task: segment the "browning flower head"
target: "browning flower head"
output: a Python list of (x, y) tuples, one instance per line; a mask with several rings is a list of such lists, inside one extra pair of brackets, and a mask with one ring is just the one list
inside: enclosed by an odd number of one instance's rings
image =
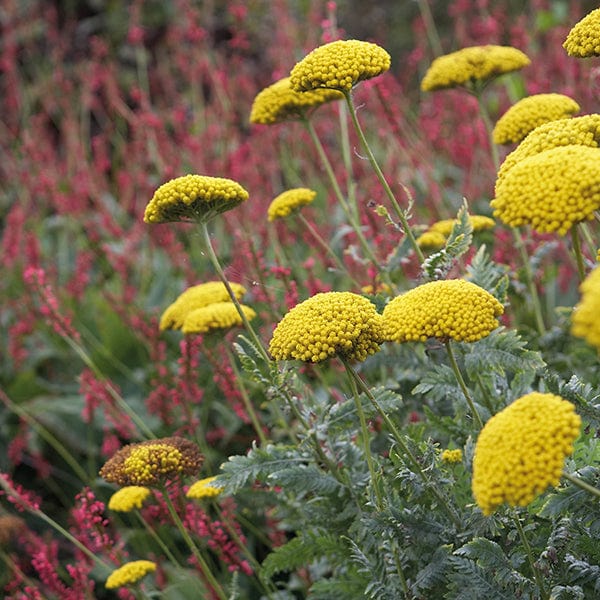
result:
[[(171, 329), (181, 329), (188, 314), (195, 310), (217, 303), (228, 302), (232, 301), (224, 284), (220, 281), (212, 281), (193, 286), (187, 289), (163, 312), (159, 324), (160, 330)], [(238, 300), (246, 293), (246, 290), (241, 284), (237, 283), (229, 282), (230, 287)]]
[(307, 188), (295, 188), (283, 192), (276, 197), (271, 203), (268, 208), (268, 220), (273, 221), (279, 218), (284, 218), (288, 216), (294, 211), (305, 205), (312, 203), (316, 196), (316, 192)]
[(398, 342), (425, 341), (429, 338), (437, 338), (443, 340), (452, 339), (462, 342), (474, 342), (487, 336), (500, 325), (497, 319), (503, 312), (503, 306), (497, 299), (484, 289), (470, 282), (463, 280), (440, 280), (424, 284), (392, 300), (383, 310), (384, 332), (384, 340)]
[(596, 56), (600, 56), (600, 7), (592, 11), (572, 27), (563, 45), (569, 56), (581, 58)]
[(150, 489), (142, 486), (126, 486), (116, 491), (109, 500), (108, 505), (108, 509), (118, 512), (129, 512), (135, 509), (141, 509), (144, 502), (150, 495), (151, 493)]
[(290, 78), (286, 77), (267, 87), (256, 96), (253, 102), (249, 119), (251, 123), (268, 125), (280, 123), (284, 121), (306, 117), (310, 112), (323, 104), (344, 98), (338, 90), (318, 89), (301, 93), (293, 90), (290, 86)]
[(27, 529), (27, 526), (25, 520), (15, 515), (6, 514), (4, 515), (0, 515), (0, 547), (6, 546), (12, 541), (16, 539), (18, 535)]
[(521, 160), (496, 181), (496, 197), (491, 203), (495, 216), (507, 224), (515, 227), (527, 224), (540, 233), (555, 232), (564, 236), (574, 224), (594, 218), (594, 213), (600, 206), (600, 149), (584, 146), (565, 146), (551, 149)]
[(145, 560), (139, 560), (126, 563), (111, 573), (107, 579), (105, 585), (106, 589), (114, 589), (137, 583), (140, 580), (149, 573), (154, 572), (157, 566), (156, 563)]
[(504, 502), (512, 506), (526, 506), (550, 486), (555, 486), (559, 483), (565, 460), (573, 451), (573, 443), (579, 434), (581, 420), (571, 403), (553, 394), (533, 392), (520, 398), (490, 419), (479, 434), (474, 453), (472, 487), (474, 498), (484, 514), (489, 515)]
[(290, 74), (290, 86), (297, 92), (304, 92), (316, 89), (325, 88), (349, 92), (355, 84), (360, 81), (372, 78), (388, 70), (391, 64), (391, 58), (388, 52), (376, 44), (357, 40), (338, 40), (318, 47), (311, 52), (303, 59), (295, 65)]
[(155, 486), (167, 480), (183, 475), (195, 475), (202, 465), (203, 459), (196, 444), (183, 438), (174, 436), (127, 445), (115, 453), (105, 464), (99, 473), (106, 481), (123, 486)]
[(191, 485), (186, 495), (186, 497), (193, 499), (211, 498), (220, 495), (224, 489), (220, 486), (212, 483), (218, 478), (215, 475), (198, 481)]
[(448, 463), (450, 464), (454, 464), (462, 462), (463, 455), (461, 449), (455, 449), (451, 450), (447, 449), (442, 452), (441, 457), (442, 462)]
[(233, 208), (248, 199), (249, 194), (240, 184), (230, 179), (196, 175), (186, 175), (171, 180), (160, 186), (156, 191), (145, 209), (144, 220), (147, 223), (186, 222), (205, 222), (217, 215)]
[[(231, 302), (219, 302), (200, 308), (194, 310), (188, 313), (183, 323), (182, 330), (183, 334), (189, 334), (206, 333), (213, 330), (226, 329), (238, 326), (242, 326), (243, 322), (239, 314), (235, 305)], [(249, 321), (256, 317), (256, 313), (251, 307), (241, 304), (241, 308), (247, 319)]]
[(382, 321), (374, 306), (368, 299), (350, 292), (327, 292), (320, 293), (297, 305), (286, 314), (274, 330), (269, 349), (272, 356), (277, 360), (297, 360), (316, 363), (337, 355), (349, 360), (364, 361), (368, 355), (377, 352), (382, 341)]
[(493, 131), (493, 140), (495, 144), (504, 144), (519, 143), (533, 130), (546, 123), (557, 120), (567, 118), (579, 111), (580, 107), (577, 102), (565, 95), (554, 93), (538, 94), (527, 97), (519, 101), (509, 108), (497, 122)]
[(600, 266), (591, 271), (580, 286), (581, 298), (574, 310), (572, 314), (572, 320), (571, 333), (575, 336), (585, 339), (588, 343), (598, 349), (600, 349), (600, 320), (597, 318), (600, 313)]
[(476, 85), (481, 85), (500, 75), (520, 69), (530, 64), (529, 58), (521, 51), (513, 47), (493, 45), (467, 47), (449, 54), (438, 57), (432, 62), (421, 83), (422, 92), (457, 87), (465, 87), (469, 89)]

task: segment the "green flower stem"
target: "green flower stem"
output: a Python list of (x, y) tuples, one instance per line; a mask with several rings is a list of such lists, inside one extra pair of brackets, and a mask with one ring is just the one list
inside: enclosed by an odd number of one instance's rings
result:
[(580, 223), (578, 228), (582, 235), (586, 243), (591, 256), (595, 259), (598, 250), (598, 246), (596, 242), (591, 235), (589, 227), (587, 223), (584, 222)]
[(359, 213), (357, 204), (355, 190), (356, 184), (354, 179), (348, 126), (347, 111), (347, 107), (345, 103), (338, 102), (337, 105), (340, 125), (342, 158), (346, 174), (346, 187), (348, 196), (349, 204), (352, 208), (354, 218), (358, 221), (359, 217)]
[(449, 339), (444, 341), (444, 342), (452, 369), (455, 375), (456, 379), (471, 410), (473, 417), (477, 423), (479, 429), (483, 429), (483, 422), (479, 414), (458, 366), (450, 341)]
[(536, 568), (534, 559), (531, 547), (521, 524), (519, 517), (515, 514), (512, 515), (520, 538), (526, 552), (528, 563), (533, 574), (540, 593), (540, 600), (548, 600), (550, 597), (544, 586), (543, 576), (540, 573), (538, 568)]
[(227, 600), (227, 596), (219, 582), (215, 577), (200, 550), (194, 542), (185, 527), (175, 508), (167, 490), (164, 485), (160, 490), (170, 515), (174, 523), (181, 534), (185, 542), (198, 562), (202, 570), (204, 576), (213, 590), (220, 600)]
[(351, 368), (347, 362), (343, 360), (343, 362), (349, 381), (358, 416), (360, 421), (362, 435), (365, 454), (373, 488), (375, 492), (377, 503), (377, 509), (382, 510), (384, 506), (383, 499), (377, 481), (377, 475), (375, 468), (370, 446), (370, 437), (365, 416), (359, 396), (356, 382), (350, 371)]
[(565, 471), (563, 471), (562, 476), (569, 481), (575, 485), (595, 496), (600, 499), (600, 489), (597, 488), (589, 484), (580, 478)]
[(405, 210), (401, 208), (392, 191), (370, 147), (358, 120), (355, 107), (350, 92), (344, 92), (344, 94), (353, 124), (364, 150), (367, 154), (368, 159), (378, 178), (399, 219), (405, 234), (421, 264), (424, 262), (424, 256), (411, 230)]
[(492, 158), (494, 167), (497, 173), (500, 166), (500, 159), (497, 145), (493, 142), (493, 127), (489, 113), (483, 99), (482, 89), (476, 89), (473, 93), (477, 101), (480, 115), (483, 121), (489, 141)]
[(430, 45), (435, 57), (437, 57), (443, 54), (440, 38), (430, 9), (428, 0), (417, 0), (417, 2), (422, 19), (425, 25), (426, 34)]
[(571, 228), (571, 235), (573, 250), (575, 257), (580, 281), (584, 280), (586, 275), (585, 270), (585, 266), (584, 259), (582, 251), (578, 228), (577, 224), (573, 224)]
[(175, 557), (168, 547), (156, 531), (146, 520), (142, 515), (139, 510), (135, 509), (134, 512), (137, 518), (141, 524), (147, 532), (154, 540), (164, 553), (166, 557), (170, 560), (173, 565), (179, 569), (182, 569), (181, 563)]
[(266, 363), (272, 362), (267, 352), (250, 323), (242, 309), (240, 304), (227, 279), (212, 245), (206, 221), (200, 221), (200, 227), (205, 248), (212, 264), (218, 276), (224, 285), (246, 329), (259, 352), (260, 352)]

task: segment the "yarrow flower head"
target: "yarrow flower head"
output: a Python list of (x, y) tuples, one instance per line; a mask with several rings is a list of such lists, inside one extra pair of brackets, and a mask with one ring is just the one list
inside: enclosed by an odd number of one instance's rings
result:
[(565, 95), (554, 93), (537, 94), (522, 99), (509, 108), (497, 122), (493, 130), (493, 140), (495, 144), (508, 144), (521, 142), (531, 131), (548, 122), (566, 118), (576, 113), (580, 110), (579, 104), (569, 97)]
[[(237, 310), (236, 306), (231, 302), (218, 302), (189, 312), (185, 318), (181, 329), (184, 334), (190, 334), (207, 333), (211, 331), (226, 329), (243, 325), (243, 321)], [(256, 317), (256, 313), (251, 307), (244, 305), (240, 305), (242, 310), (248, 321), (252, 320)]]
[(232, 209), (249, 198), (249, 194), (240, 184), (230, 179), (197, 175), (186, 175), (171, 180), (160, 186), (156, 191), (145, 209), (144, 220), (147, 223), (186, 222), (206, 222), (218, 214)]
[(368, 299), (350, 292), (326, 292), (317, 294), (292, 308), (283, 318), (274, 330), (269, 349), (275, 360), (297, 360), (316, 363), (337, 355), (345, 359), (363, 361), (371, 354), (377, 352), (382, 341), (382, 320), (375, 307)]
[(486, 45), (468, 47), (449, 54), (438, 57), (432, 62), (421, 83), (421, 91), (432, 91), (456, 87), (464, 87), (469, 89), (486, 84), (492, 79), (503, 74), (518, 70), (530, 64), (529, 58), (521, 51), (509, 46)]
[(313, 202), (316, 196), (316, 192), (307, 188), (295, 188), (283, 192), (274, 199), (269, 206), (267, 214), (269, 222), (280, 218), (284, 218), (288, 216), (293, 212), (301, 207)]
[(214, 483), (217, 478), (215, 475), (198, 481), (191, 485), (185, 496), (192, 499), (212, 498), (220, 495), (224, 488)]
[(437, 338), (442, 340), (453, 339), (460, 342), (474, 342), (486, 337), (499, 326), (497, 318), (503, 313), (503, 305), (491, 294), (479, 286), (464, 280), (440, 280), (423, 284), (395, 298), (383, 310), (384, 340), (398, 342), (425, 341), (430, 338)]
[[(433, 249), (442, 248), (445, 244), (453, 229), (455, 224), (458, 223), (458, 219), (446, 219), (436, 222), (431, 225), (428, 230), (419, 236), (416, 241), (419, 246), (424, 249)], [(473, 232), (477, 232), (493, 228), (496, 222), (490, 217), (480, 215), (469, 215), (468, 218)]]
[(271, 125), (294, 119), (304, 118), (315, 109), (323, 104), (344, 98), (342, 93), (336, 90), (318, 89), (305, 92), (294, 91), (290, 86), (290, 78), (286, 77), (263, 89), (255, 98), (252, 105), (249, 122), (256, 124)]
[(581, 422), (573, 404), (553, 394), (533, 392), (518, 399), (488, 421), (480, 433), (476, 443), (473, 462), (472, 490), (475, 500), (484, 514), (488, 515), (505, 502), (512, 506), (526, 506), (550, 486), (555, 486), (559, 483), (565, 460), (573, 451), (573, 443), (579, 434)]
[(597, 318), (600, 310), (600, 267), (597, 267), (590, 272), (580, 286), (581, 297), (572, 314), (572, 318), (571, 333), (575, 336), (585, 339), (588, 343), (598, 349), (600, 349), (600, 320)]
[(316, 48), (303, 59), (295, 65), (290, 74), (290, 83), (293, 90), (301, 92), (324, 88), (348, 92), (360, 81), (372, 78), (388, 70), (391, 65), (391, 58), (388, 52), (376, 44), (357, 40), (340, 40), (328, 43)]
[[(217, 303), (228, 302), (232, 301), (224, 284), (219, 281), (212, 281), (193, 286), (187, 289), (170, 305), (165, 310), (162, 315), (159, 324), (160, 330), (171, 329), (181, 329), (186, 318), (192, 311)], [(246, 289), (239, 283), (229, 282), (230, 287), (238, 300), (246, 293)]]
[(444, 247), (448, 237), (440, 232), (429, 229), (420, 235), (416, 240), (419, 247), (425, 250), (430, 250), (439, 249)]
[(441, 455), (441, 460), (446, 463), (453, 464), (462, 462), (463, 455), (461, 449), (455, 449), (451, 450), (446, 448)]
[(600, 8), (593, 10), (577, 23), (573, 27), (568, 34), (563, 46), (569, 56), (584, 58), (595, 56), (600, 56)]
[(142, 486), (126, 486), (116, 491), (109, 500), (108, 505), (108, 509), (118, 512), (129, 512), (135, 509), (141, 509), (144, 502), (150, 495), (151, 493), (150, 489)]
[(167, 480), (184, 475), (195, 475), (199, 470), (203, 462), (203, 458), (196, 444), (183, 438), (175, 436), (127, 445), (120, 449), (104, 464), (99, 473), (106, 481), (123, 486), (155, 486)]
[(540, 233), (556, 232), (560, 235), (565, 235), (573, 225), (594, 218), (594, 212), (600, 208), (600, 149), (583, 146), (564, 146), (545, 151), (520, 161), (496, 181), (496, 198), (491, 203), (495, 216), (507, 224), (515, 227), (527, 224)]
[(107, 579), (105, 585), (106, 589), (114, 589), (134, 584), (150, 573), (156, 571), (157, 566), (154, 562), (146, 560), (139, 560), (126, 563), (111, 573)]

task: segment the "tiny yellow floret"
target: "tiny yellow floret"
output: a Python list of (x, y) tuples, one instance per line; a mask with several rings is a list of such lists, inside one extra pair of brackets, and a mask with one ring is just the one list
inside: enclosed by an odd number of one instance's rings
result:
[(376, 44), (357, 40), (338, 40), (318, 47), (311, 52), (303, 59), (295, 65), (290, 74), (290, 86), (297, 92), (304, 92), (322, 88), (338, 90), (348, 92), (360, 81), (372, 78), (388, 70), (391, 64), (391, 58), (388, 52)]
[[(600, 349), (600, 320), (598, 316), (600, 313), (600, 267), (597, 267), (591, 271), (580, 285), (581, 299), (574, 309), (572, 316), (571, 332), (574, 336), (585, 339), (588, 343), (598, 349)], [(600, 257), (600, 250), (598, 254)]]
[(146, 560), (139, 560), (126, 563), (111, 573), (107, 579), (105, 585), (106, 589), (114, 589), (137, 583), (141, 579), (148, 574), (155, 571), (157, 567), (156, 563)]
[(600, 8), (593, 10), (578, 22), (573, 27), (568, 34), (563, 46), (569, 56), (584, 58), (596, 56), (600, 56)]
[(441, 455), (441, 460), (446, 463), (453, 464), (462, 462), (463, 455), (461, 449), (455, 449), (451, 450), (446, 448)]
[(554, 93), (537, 94), (522, 99), (509, 108), (497, 122), (493, 130), (493, 140), (495, 144), (506, 144), (519, 143), (533, 130), (546, 123), (557, 120), (567, 118), (580, 110), (579, 104), (569, 97), (565, 95)]
[(144, 217), (145, 223), (190, 222), (205, 222), (219, 214), (233, 208), (248, 199), (249, 194), (240, 184), (230, 179), (197, 175), (187, 175), (170, 180), (159, 187), (146, 207)]
[(219, 495), (223, 492), (223, 487), (213, 483), (217, 478), (215, 475), (198, 481), (191, 485), (185, 496), (192, 499), (212, 498)]
[(276, 197), (271, 203), (268, 208), (267, 214), (269, 222), (277, 219), (286, 217), (296, 210), (304, 206), (313, 202), (316, 196), (316, 192), (307, 188), (295, 188), (283, 192)]
[[(189, 312), (186, 316), (181, 329), (184, 334), (191, 334), (206, 333), (216, 330), (228, 329), (237, 326), (243, 326), (243, 321), (235, 305), (231, 302), (218, 302)], [(256, 313), (251, 307), (244, 305), (240, 305), (242, 310), (248, 322), (256, 317)]]
[(486, 45), (468, 47), (449, 54), (438, 57), (432, 62), (421, 83), (421, 91), (432, 91), (456, 87), (465, 87), (469, 89), (486, 84), (490, 80), (503, 74), (518, 70), (530, 64), (530, 60), (522, 51), (510, 46)]
[(468, 281), (458, 279), (434, 281), (419, 286), (392, 300), (383, 311), (385, 341), (401, 342), (425, 341), (430, 338), (445, 340), (451, 339), (461, 342), (475, 342), (487, 336), (499, 326), (497, 317), (503, 314), (503, 306), (494, 296), (482, 288)]
[(326, 292), (317, 294), (292, 308), (283, 318), (275, 329), (268, 349), (275, 360), (297, 360), (314, 363), (323, 361), (336, 355), (345, 359), (363, 361), (371, 354), (377, 352), (382, 341), (382, 317), (378, 314), (374, 305), (365, 297), (349, 292)]
[(533, 392), (518, 399), (490, 419), (479, 434), (474, 451), (472, 489), (475, 500), (485, 515), (489, 515), (499, 506), (505, 502), (512, 506), (526, 506), (549, 487), (558, 485), (564, 465), (565, 458), (573, 453), (573, 444), (580, 432), (581, 418), (576, 414), (574, 405), (554, 394)]
[(152, 492), (148, 488), (141, 486), (126, 486), (116, 491), (109, 500), (108, 505), (108, 509), (118, 512), (129, 512), (135, 509), (141, 509), (144, 502)]

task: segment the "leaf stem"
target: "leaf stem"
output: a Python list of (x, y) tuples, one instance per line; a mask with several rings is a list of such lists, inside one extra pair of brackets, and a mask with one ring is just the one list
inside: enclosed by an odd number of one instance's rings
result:
[(533, 574), (540, 593), (541, 600), (549, 600), (549, 595), (545, 588), (543, 578), (540, 573), (538, 568), (535, 566), (535, 562), (533, 557), (532, 550), (519, 518), (517, 514), (513, 514), (513, 518), (520, 538), (526, 552), (528, 562)]
[(571, 226), (571, 235), (573, 250), (575, 256), (580, 282), (582, 282), (585, 278), (585, 266), (584, 259), (582, 251), (580, 238), (578, 229), (578, 225), (576, 223)]
[(569, 481), (575, 485), (595, 496), (600, 499), (600, 489), (597, 488), (589, 484), (580, 478), (565, 471), (563, 471), (562, 476)]

